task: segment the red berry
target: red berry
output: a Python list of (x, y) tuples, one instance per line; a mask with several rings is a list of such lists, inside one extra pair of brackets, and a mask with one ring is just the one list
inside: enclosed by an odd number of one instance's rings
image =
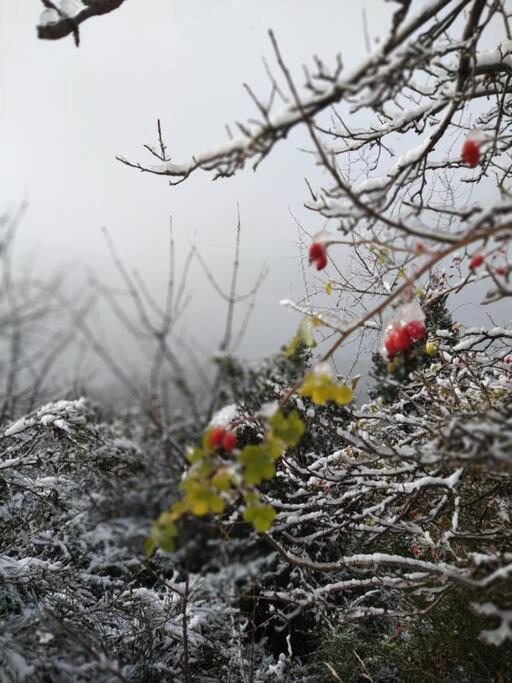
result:
[(325, 253), (318, 257), (315, 262), (317, 270), (321, 270), (325, 268), (327, 266), (328, 260), (325, 254)]
[(310, 263), (317, 261), (320, 258), (325, 256), (325, 249), (324, 245), (318, 242), (314, 242), (310, 245), (309, 252), (309, 259)]
[(226, 452), (231, 452), (236, 445), (236, 436), (235, 432), (231, 431), (225, 431), (222, 441), (222, 446)]
[(506, 267), (502, 266), (500, 266), (495, 269), (496, 274), (501, 276), (505, 276), (507, 273), (508, 272)]
[(224, 437), (226, 432), (222, 427), (215, 427), (210, 431), (209, 438), (209, 442), (212, 448), (216, 448), (221, 446)]
[(399, 327), (392, 333), (393, 337), (393, 343), (395, 348), (397, 352), (401, 352), (407, 350), (411, 345), (411, 339), (407, 332), (404, 328)]
[(473, 255), (469, 263), (470, 270), (471, 269), (475, 269), (482, 265), (484, 261), (484, 255), (480, 253), (475, 253), (477, 254)]
[(317, 270), (321, 270), (326, 267), (328, 261), (326, 253), (326, 249), (324, 244), (320, 242), (314, 242), (310, 245), (309, 252), (309, 263), (315, 263)]
[(466, 139), (463, 145), (461, 155), (462, 160), (471, 168), (475, 168), (478, 164), (480, 160), (481, 153), (479, 144), (473, 139)]
[(386, 338), (384, 343), (387, 351), (390, 357), (394, 356), (397, 352), (394, 341), (394, 334), (392, 331)]
[(405, 331), (412, 340), (416, 340), (420, 339), (424, 336), (425, 332), (425, 326), (423, 322), (418, 320), (419, 321), (412, 321), (408, 323), (405, 327)]

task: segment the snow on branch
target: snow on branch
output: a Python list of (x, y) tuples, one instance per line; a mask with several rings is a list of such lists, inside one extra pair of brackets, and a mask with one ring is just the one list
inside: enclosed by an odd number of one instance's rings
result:
[(109, 13), (119, 8), (125, 0), (55, 0), (40, 0), (46, 9), (42, 13), (37, 28), (38, 38), (48, 40), (57, 40), (73, 33), (76, 46), (78, 47), (80, 42), (79, 26), (85, 21), (93, 17)]

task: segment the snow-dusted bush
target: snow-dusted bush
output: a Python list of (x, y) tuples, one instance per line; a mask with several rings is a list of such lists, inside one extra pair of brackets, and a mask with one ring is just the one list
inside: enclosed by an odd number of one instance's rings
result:
[[(251, 94), (260, 118), (239, 126), (239, 136), (177, 164), (160, 141), (161, 154), (147, 147), (159, 161), (151, 166), (118, 158), (127, 165), (180, 184), (199, 170), (227, 178), (252, 163), (254, 169), (295, 126), (306, 127), (316, 162), (326, 174), (319, 189), (310, 184), (306, 206), (324, 222), (308, 246), (309, 260), (318, 273), (303, 302), (283, 302), (304, 316), (289, 353), (301, 344), (314, 348), (316, 330), (325, 332), (326, 349), (287, 386), (275, 389), (275, 403), (253, 412), (242, 410), (224, 429), (236, 432), (236, 449), (231, 433), (226, 446), (219, 431), (206, 433), (202, 445), (191, 452), (183, 499), (163, 513), (153, 528), (150, 546), (169, 547), (178, 533), (177, 522), (188, 514), (231, 513), (227, 526), (241, 518), (252, 523), (293, 569), (285, 589), (266, 592), (284, 629), (292, 618), (307, 611), (335, 627), (356, 619), (379, 618), (401, 624), (424, 620), (453, 595), (472, 596), (474, 614), (494, 618), (493, 625), (482, 632), (484, 640), (498, 645), (510, 638), (512, 551), (510, 536), (511, 417), (510, 410), (510, 323), (464, 328), (436, 315), (436, 302), (443, 305), (451, 292), (459, 300), (489, 306), (510, 297), (512, 216), (511, 187), (510, 9), (505, 2), (435, 0), (427, 3), (398, 2), (387, 37), (355, 68), (345, 70), (340, 57), (331, 69), (318, 58), (306, 72), (303, 89), (295, 82), (274, 34), (270, 33), (279, 75), (271, 77), (271, 97), (267, 100)], [(338, 373), (327, 365), (340, 347), (358, 335), (361, 349), (379, 348), (375, 373), (381, 380), (371, 404), (347, 408), (351, 398), (350, 368)], [(330, 428), (332, 441), (327, 448), (317, 431), (320, 424)], [(351, 255), (345, 264), (336, 258), (338, 248)], [(478, 187), (479, 202), (472, 202), (471, 189)], [(329, 418), (316, 407), (328, 403)], [(276, 112), (279, 96), (285, 107)]]
[[(183, 475), (178, 492), (170, 471), (168, 434), (138, 441), (138, 456), (125, 445), (118, 454), (110, 425), (94, 428), (81, 418), (79, 404), (49, 406), (6, 429), (4, 497), (10, 529), (4, 554), (7, 606), (15, 605), (4, 646), (10, 669), (41, 676), (38, 661), (64, 675), (133, 678), (280, 680), (368, 679), (373, 680), (504, 680), (511, 675), (512, 546), (511, 542), (512, 408), (510, 322), (486, 324), (467, 328), (448, 314), (449, 295), (487, 307), (510, 298), (512, 53), (509, 3), (489, 0), (398, 1), (386, 38), (356, 68), (346, 70), (340, 57), (331, 69), (316, 57), (301, 89), (294, 81), (274, 34), (270, 34), (280, 76), (271, 75), (270, 98), (252, 97), (261, 120), (239, 126), (239, 136), (182, 164), (170, 158), (160, 132), (157, 147), (146, 146), (158, 162), (151, 166), (120, 159), (124, 164), (180, 184), (200, 169), (222, 178), (259, 163), (298, 125), (308, 130), (315, 160), (326, 174), (319, 189), (310, 184), (306, 205), (323, 226), (308, 245), (309, 261), (317, 270), (304, 302), (284, 302), (303, 316), (297, 332), (278, 363), (254, 374), (223, 353), (210, 413), (223, 399), (229, 407), (212, 417), (197, 410), (195, 426), (176, 443)], [(358, 379), (329, 365), (339, 348), (358, 336), (360, 354), (374, 350), (376, 385), (370, 402), (359, 406), (352, 400)], [(46, 522), (51, 497), (44, 482), (58, 480), (53, 524)], [(34, 638), (33, 624), (38, 623), (36, 656), (29, 658), (22, 638)], [(140, 556), (143, 532), (153, 514), (156, 518), (146, 542), (147, 560)], [(54, 644), (61, 637), (73, 642), (68, 659)], [(313, 354), (322, 332), (324, 348), (308, 362), (303, 349)], [(22, 458), (26, 488), (18, 491)], [(64, 30), (78, 32), (77, 23), (67, 19)], [(345, 264), (335, 257), (343, 249), (351, 255)], [(72, 516), (57, 509), (63, 496)], [(342, 661), (345, 650), (351, 650), (349, 667)], [(42, 647), (57, 648), (45, 660)], [(53, 15), (49, 32), (62, 23)], [(75, 536), (66, 532), (81, 523)]]
[[(238, 559), (219, 556), (218, 543), (202, 534), (200, 540), (192, 536), (177, 557), (162, 556), (146, 561), (142, 550), (151, 521), (177, 486), (159, 438), (145, 419), (135, 412), (110, 423), (101, 422), (99, 412), (84, 399), (52, 403), (4, 428), (0, 461), (0, 511), (2, 530), (0, 545), (0, 681), (54, 681), (173, 680), (216, 680), (224, 675), (240, 681), (247, 666), (262, 674), (278, 662), (251, 634), (250, 617), (238, 608), (238, 595), (257, 578), (265, 574), (266, 556), (247, 563), (242, 552)], [(209, 553), (200, 545), (215, 544)]]

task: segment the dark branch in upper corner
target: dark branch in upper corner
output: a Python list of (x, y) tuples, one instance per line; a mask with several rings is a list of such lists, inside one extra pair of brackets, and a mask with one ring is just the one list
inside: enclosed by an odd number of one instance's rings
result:
[(78, 47), (80, 42), (79, 29), (80, 24), (91, 17), (98, 16), (109, 13), (114, 10), (119, 8), (126, 0), (82, 0), (84, 8), (73, 17), (69, 16), (55, 5), (51, 0), (40, 0), (45, 8), (53, 10), (58, 14), (59, 18), (57, 21), (37, 26), (37, 30), (38, 38), (46, 40), (57, 40), (70, 34), (74, 35), (75, 43)]

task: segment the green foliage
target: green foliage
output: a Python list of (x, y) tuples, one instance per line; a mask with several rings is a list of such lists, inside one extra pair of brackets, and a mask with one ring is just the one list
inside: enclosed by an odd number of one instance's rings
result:
[(244, 511), (243, 516), (244, 520), (252, 524), (256, 531), (261, 532), (266, 532), (270, 527), (276, 515), (275, 509), (271, 506), (254, 503), (249, 505), (248, 505)]
[(336, 683), (339, 679), (345, 683), (357, 683), (361, 681), (370, 680), (381, 683), (387, 682), (399, 683), (400, 679), (394, 666), (387, 663), (383, 646), (384, 639), (389, 638), (390, 626), (381, 622), (370, 621), (345, 624), (341, 624), (339, 629), (333, 631), (321, 628), (316, 634), (317, 644), (315, 651), (307, 663), (305, 668), (307, 679), (318, 683), (323, 682)]
[(495, 626), (491, 619), (476, 616), (469, 606), (476, 596), (461, 590), (447, 594), (433, 610), (421, 620), (409, 626), (404, 624), (401, 637), (384, 640), (384, 653), (396, 667), (402, 680), (413, 680), (419, 683), (466, 681), (482, 682), (500, 680), (512, 680), (512, 643), (506, 641), (500, 648), (485, 644), (478, 637), (483, 629)]
[(293, 410), (287, 417), (281, 411), (277, 411), (268, 421), (268, 423), (276, 437), (280, 439), (290, 446), (296, 446), (304, 433), (305, 427), (297, 411)]
[(284, 351), (286, 357), (291, 357), (302, 346), (309, 348), (314, 348), (317, 344), (313, 334), (314, 328), (322, 324), (319, 318), (305, 317), (300, 324), (297, 332)]
[(149, 535), (145, 542), (145, 551), (146, 555), (152, 555), (155, 550), (159, 547), (166, 552), (172, 552), (174, 549), (174, 540), (177, 534), (174, 516), (169, 512), (163, 512), (153, 524)]
[(262, 404), (277, 399), (275, 387), (284, 387), (293, 385), (298, 377), (303, 376), (310, 362), (311, 350), (302, 344), (298, 344), (290, 355), (286, 353), (286, 347), (283, 347), (282, 352), (271, 357), (256, 365), (249, 364), (229, 355), (219, 356), (214, 360), (222, 374), (222, 381), (216, 402), (217, 406), (234, 403), (241, 406), (250, 413), (258, 411)]
[(251, 445), (245, 446), (240, 455), (239, 460), (244, 466), (244, 478), (246, 483), (251, 484), (258, 485), (265, 480), (270, 479), (274, 476), (275, 472), (274, 458), (271, 449), (265, 444), (261, 445)]
[[(186, 513), (201, 517), (211, 514), (216, 515), (223, 513), (227, 505), (235, 503), (242, 493), (248, 504), (243, 514), (244, 520), (251, 523), (256, 531), (268, 531), (276, 514), (271, 505), (262, 505), (254, 487), (273, 478), (276, 472), (276, 462), (287, 447), (297, 445), (306, 429), (296, 409), (286, 415), (279, 409), (268, 419), (264, 439), (259, 443), (245, 445), (235, 453), (235, 459), (231, 458), (231, 454), (222, 453), (220, 448), (211, 447), (210, 428), (203, 434), (202, 447), (191, 448), (186, 455), (190, 466), (180, 486), (184, 496), (172, 505), (168, 512), (164, 512), (153, 525), (145, 545), (146, 554), (151, 555), (158, 548), (171, 553), (174, 549), (174, 540), (177, 534), (176, 521)], [(232, 462), (225, 461), (228, 454)]]
[(446, 594), (435, 607), (415, 622), (374, 621), (368, 620), (352, 624), (341, 624), (339, 630), (331, 631), (321, 630), (318, 634), (318, 647), (305, 669), (309, 681), (336, 681), (331, 669), (346, 683), (356, 683), (362, 680), (372, 680), (376, 683), (392, 682), (399, 683), (450, 683), (457, 681), (471, 683), (492, 683), (497, 680), (507, 681), (512, 680), (512, 644), (509, 640), (499, 647), (487, 645), (478, 638), (483, 629), (495, 626), (490, 619), (476, 616), (469, 606), (476, 596), (461, 590)]

